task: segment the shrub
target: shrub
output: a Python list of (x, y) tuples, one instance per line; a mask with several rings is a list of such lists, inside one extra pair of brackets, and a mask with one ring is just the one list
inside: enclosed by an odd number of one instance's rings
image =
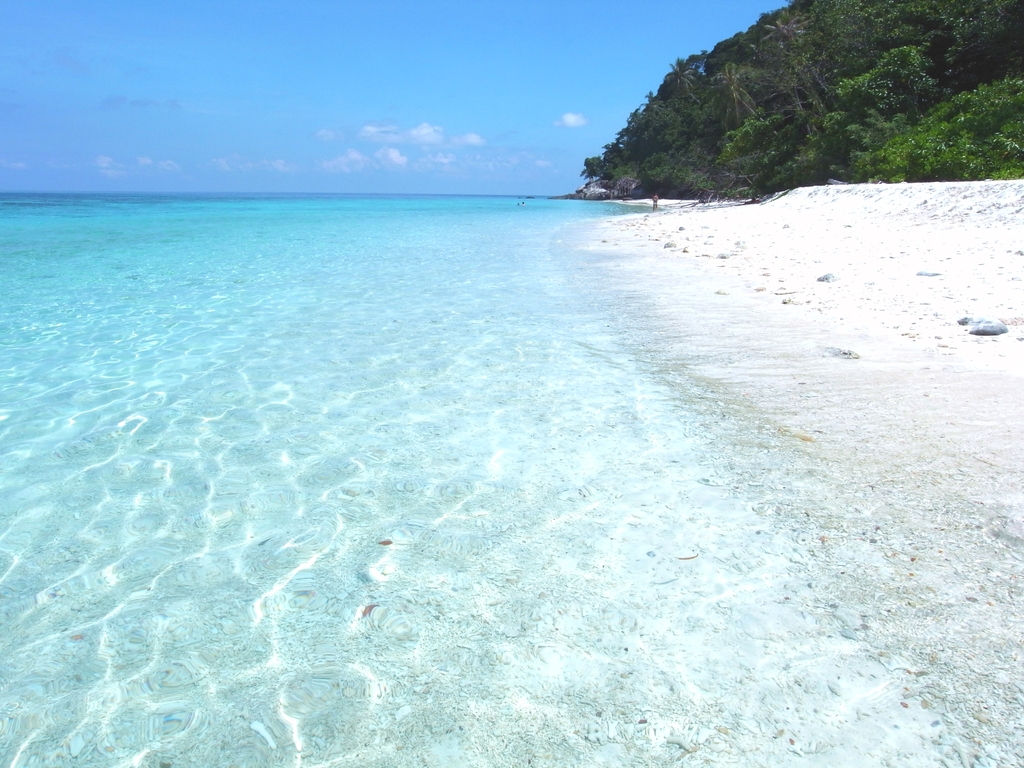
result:
[(934, 107), (917, 125), (890, 139), (879, 150), (862, 155), (855, 164), (854, 174), (859, 180), (880, 179), (890, 181), (943, 181), (1024, 178), (1024, 79), (1006, 79), (959, 95)]

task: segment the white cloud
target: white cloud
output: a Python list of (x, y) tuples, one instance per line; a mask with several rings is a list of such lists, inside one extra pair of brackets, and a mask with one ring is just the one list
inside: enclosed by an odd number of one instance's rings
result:
[(409, 142), (421, 146), (439, 144), (444, 141), (443, 128), (424, 122), (419, 125), (409, 130), (406, 134)]
[(418, 146), (437, 146), (441, 145), (462, 146), (483, 146), (486, 142), (478, 133), (470, 133), (446, 138), (443, 127), (424, 122), (417, 126), (403, 131), (394, 125), (366, 124), (360, 130), (358, 135), (360, 139), (390, 144), (412, 144)]
[(0, 168), (4, 168), (8, 169), (19, 170), (27, 169), (28, 165), (23, 162), (10, 162), (6, 160), (0, 159)]
[(551, 167), (552, 165), (551, 161), (545, 160), (536, 160), (535, 165), (542, 168)]
[(382, 126), (378, 125), (366, 124), (360, 130), (358, 136), (362, 139), (370, 141), (395, 142), (403, 140), (397, 127), (388, 125)]
[(330, 160), (320, 161), (320, 167), (324, 170), (333, 173), (351, 173), (361, 170), (373, 162), (366, 156), (354, 149), (348, 149), (346, 153)]
[[(281, 159), (270, 160), (266, 159), (255, 162), (249, 160), (237, 154), (233, 154), (226, 157), (213, 159), (207, 164), (224, 172), (231, 171), (272, 170), (279, 172), (292, 172), (297, 170), (298, 166)], [(165, 170), (179, 170), (179, 166), (171, 161), (163, 161), (158, 165)]]
[(110, 156), (100, 155), (95, 158), (95, 165), (99, 168), (99, 172), (104, 175), (112, 178), (126, 175), (122, 164), (118, 163)]
[(468, 133), (460, 136), (453, 136), (450, 141), (450, 143), (456, 146), (483, 146), (486, 142), (479, 134), (473, 133)]
[(337, 132), (330, 129), (322, 128), (314, 133), (313, 136), (318, 139), (324, 141), (332, 141), (341, 138), (341, 135)]
[(298, 167), (281, 159), (276, 159), (274, 160), (261, 160), (256, 166), (261, 169), (267, 169), (282, 172), (290, 172), (296, 170)]
[(393, 125), (380, 125), (368, 124), (363, 126), (359, 132), (359, 137), (364, 140), (395, 144), (400, 143), (407, 143), (419, 146), (436, 145), (444, 142), (444, 133), (443, 128), (424, 122), (413, 128), (403, 131)]
[(407, 164), (408, 158), (402, 155), (399, 150), (389, 147), (383, 147), (373, 155), (384, 167), (397, 168), (402, 168)]
[(155, 161), (149, 157), (145, 156), (140, 156), (136, 158), (137, 165), (141, 167), (155, 167), (161, 170), (172, 171), (180, 171), (180, 166), (172, 160)]
[(576, 113), (568, 112), (563, 114), (559, 120), (555, 121), (554, 126), (573, 128), (585, 126), (588, 122), (587, 118), (582, 113)]
[(447, 166), (455, 162), (457, 158), (455, 155), (447, 153), (437, 153), (432, 155), (428, 155), (423, 158), (423, 161), (428, 164)]

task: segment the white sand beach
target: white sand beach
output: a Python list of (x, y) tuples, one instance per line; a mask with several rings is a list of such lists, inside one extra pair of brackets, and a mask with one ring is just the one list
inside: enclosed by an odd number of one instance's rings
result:
[[(757, 701), (741, 719), (706, 735), (734, 742), (737, 764), (1014, 766), (1024, 764), (1024, 459), (1024, 181), (944, 184), (835, 186), (800, 189), (762, 204), (716, 207), (663, 202), (660, 210), (608, 219), (590, 244), (657, 337), (638, 340), (652, 348), (649, 364), (699, 402), (708, 435), (702, 442), (718, 462), (712, 483), (749, 502), (749, 514), (721, 522), (710, 513), (700, 525), (716, 531), (701, 548), (714, 567), (703, 576), (720, 585), (718, 606), (726, 626), (689, 649), (691, 666), (716, 668), (719, 700)], [(1009, 331), (997, 336), (972, 335), (962, 317), (1001, 319)], [(755, 735), (787, 744), (789, 758)], [(694, 757), (711, 753), (686, 736)], [(785, 567), (761, 567), (777, 556)], [(788, 536), (796, 551), (778, 548)]]

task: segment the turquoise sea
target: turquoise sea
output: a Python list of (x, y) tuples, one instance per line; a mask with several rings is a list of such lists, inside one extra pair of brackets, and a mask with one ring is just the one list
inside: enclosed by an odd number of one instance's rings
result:
[[(622, 213), (615, 205), (507, 198), (4, 195), (0, 205), (0, 766), (499, 766), (660, 765), (697, 751), (726, 763), (755, 743), (769, 765), (788, 764), (790, 746), (770, 734), (799, 720), (822, 754), (858, 721), (852, 710), (797, 707), (812, 675), (825, 676), (857, 656), (848, 641), (819, 631), (816, 620), (794, 607), (811, 586), (794, 574), (801, 544), (754, 515), (750, 504), (721, 488), (695, 443), (695, 420), (685, 398), (655, 376), (618, 320), (628, 300), (575, 244), (595, 221)], [(860, 743), (913, 755), (922, 743), (906, 724), (901, 731), (867, 731)], [(795, 596), (768, 613), (768, 588)], [(837, 752), (820, 764), (844, 764)]]
[[(579, 295), (579, 274), (553, 241), (565, 226), (615, 211), (615, 207), (510, 198), (10, 196), (0, 198), (0, 246), (5, 286), (0, 312), (0, 762), (5, 765), (127, 764), (150, 752), (175, 765), (291, 765), (298, 751), (312, 761), (352, 756), (379, 742), (378, 724), (434, 676), (447, 680), (482, 626), (465, 620), (528, 563), (541, 525), (550, 524), (559, 493), (582, 486), (624, 458), (654, 448), (639, 416), (644, 387), (596, 314)], [(402, 722), (455, 723), (466, 700), (427, 706)], [(445, 604), (459, 606), (456, 623), (443, 617)]]

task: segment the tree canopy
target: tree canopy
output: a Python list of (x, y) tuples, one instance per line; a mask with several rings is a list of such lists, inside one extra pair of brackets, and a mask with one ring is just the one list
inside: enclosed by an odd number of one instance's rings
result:
[(652, 92), (600, 155), (586, 159), (582, 176), (613, 181), (626, 176), (638, 178), (648, 191), (687, 197), (708, 194), (759, 194), (834, 179), (847, 181), (958, 180), (1024, 177), (1024, 0), (791, 0), (786, 7), (765, 14), (751, 27), (705, 51), (674, 61), (656, 92)]

